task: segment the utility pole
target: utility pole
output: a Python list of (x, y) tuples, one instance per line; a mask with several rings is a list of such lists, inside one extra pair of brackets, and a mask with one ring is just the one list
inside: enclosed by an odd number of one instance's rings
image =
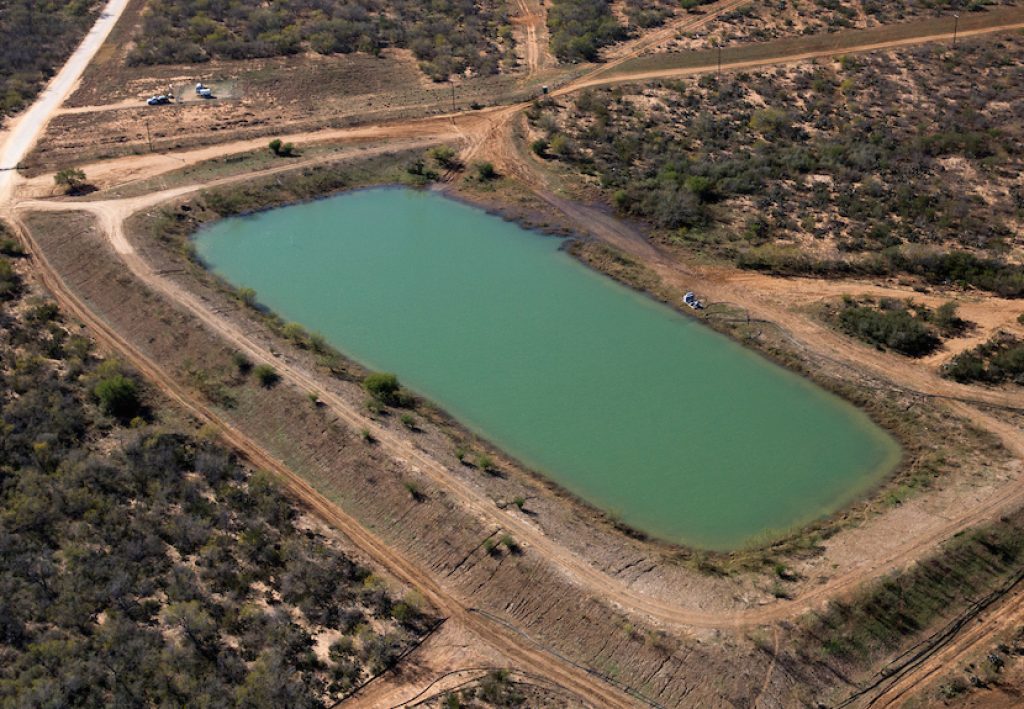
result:
[(449, 82), (451, 86), (452, 92), (452, 112), (455, 113), (456, 111), (456, 98), (455, 85), (453, 80), (449, 78)]
[(149, 146), (149, 150), (152, 154), (153, 150), (153, 146), (152, 143), (149, 123), (148, 119), (144, 121), (146, 129), (147, 135), (147, 141)]
[(957, 39), (958, 28), (958, 24), (960, 15), (956, 12), (954, 15), (955, 22), (954, 25), (954, 30), (952, 44), (953, 48), (955, 48)]
[(718, 78), (722, 77), (721, 76), (722, 66), (722, 49), (723, 49), (721, 45), (718, 46), (717, 59), (718, 66), (717, 70)]

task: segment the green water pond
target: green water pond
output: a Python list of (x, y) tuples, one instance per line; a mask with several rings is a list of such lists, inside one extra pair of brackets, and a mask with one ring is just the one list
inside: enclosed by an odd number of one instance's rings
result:
[(219, 222), (196, 235), (197, 252), (210, 268), (236, 286), (254, 288), (260, 302), (287, 319), (323, 334), (331, 344), (369, 369), (395, 372), (405, 385), (440, 405), (466, 426), (583, 499), (656, 537), (715, 550), (729, 550), (831, 513), (873, 487), (898, 463), (900, 450), (894, 440), (854, 407), (676, 312), (591, 271), (560, 249), (562, 242), (431, 192), (380, 188)]

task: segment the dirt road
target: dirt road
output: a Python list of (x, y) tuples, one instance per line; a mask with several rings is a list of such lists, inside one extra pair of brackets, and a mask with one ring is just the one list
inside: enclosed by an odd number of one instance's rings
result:
[[(213, 426), (228, 445), (240, 452), (253, 466), (273, 472), (284, 482), (290, 492), (321, 519), (343, 534), (375, 563), (401, 581), (418, 590), (434, 608), (451, 621), (455, 621), (474, 632), (517, 666), (545, 677), (593, 706), (630, 707), (636, 703), (615, 689), (540, 649), (531, 646), (505, 627), (469, 610), (469, 604), (448, 594), (429, 574), (384, 543), (319, 493), (306, 481), (187, 392), (156, 363), (149, 359), (92, 313), (64, 284), (27, 232), (21, 231), (35, 255), (41, 281), (66, 311), (83, 322), (103, 345), (121, 354), (175, 404), (201, 422)], [(260, 352), (260, 359), (271, 360), (269, 353)], [(109, 215), (104, 226), (110, 226)]]
[(0, 207), (9, 201), (17, 173), (13, 170), (32, 149), (55, 112), (72, 92), (87, 67), (123, 13), (129, 0), (111, 0), (101, 12), (100, 16), (81, 43), (59, 72), (51, 80), (29, 109), (24, 112), (15, 120), (0, 149)]
[[(680, 628), (754, 627), (789, 618), (820, 606), (824, 601), (873, 577), (905, 565), (942, 540), (973, 524), (1024, 504), (1024, 479), (1002, 489), (981, 505), (964, 506), (941, 527), (908, 539), (896, 554), (877, 555), (790, 601), (726, 613), (705, 611), (643, 593), (595, 568), (591, 563), (552, 540), (527, 521), (502, 516), (498, 522), (526, 546), (552, 560), (573, 581), (599, 597), (606, 598), (664, 624)], [(253, 342), (244, 330), (168, 277), (155, 272), (136, 251), (124, 231), (124, 221), (139, 210), (213, 186), (244, 180), (250, 176), (236, 176), (211, 183), (193, 185), (125, 200), (82, 203), (26, 202), (18, 205), (19, 211), (87, 211), (95, 214), (111, 244), (135, 277), (171, 301), (187, 308), (209, 328), (256, 361), (274, 362), (283, 377), (306, 391), (314, 392), (338, 417), (355, 429), (368, 425), (362, 412), (321, 385), (316, 374), (276, 360), (271, 353)], [(372, 423), (370, 430), (384, 452), (396, 459), (413, 462), (432, 482), (458, 500), (461, 506), (484, 518), (495, 516), (493, 501), (486, 494), (453, 476), (445, 463), (432, 459), (402, 435)], [(885, 373), (900, 381), (907, 377), (926, 394), (961, 397), (968, 393), (996, 404), (1011, 405), (1017, 402), (1010, 393), (963, 387), (918, 373), (890, 366)], [(799, 315), (771, 310), (762, 314), (778, 319), (783, 327), (792, 328), (797, 339), (836, 338), (836, 352), (846, 348), (848, 361), (855, 366), (873, 366), (866, 356), (876, 354), (868, 348), (859, 348)], [(974, 419), (1000, 435), (1008, 448), (1024, 458), (1024, 435), (1018, 430), (974, 409), (964, 410)], [(669, 261), (658, 258), (656, 271), (668, 282), (681, 286), (684, 280), (692, 282), (692, 274), (679, 272)], [(752, 309), (762, 307), (746, 282), (738, 289), (728, 291), (731, 300)], [(581, 206), (556, 200), (575, 219), (600, 227), (598, 220)], [(768, 279), (777, 286), (785, 286), (786, 280)]]
[(524, 55), (527, 71), (527, 78), (535, 76), (541, 69), (556, 65), (556, 61), (550, 52), (546, 22), (546, 10), (539, 0), (515, 0), (515, 6), (519, 13), (510, 18), (511, 24), (522, 31), (521, 39), (524, 49)]
[[(524, 670), (544, 675), (593, 705), (626, 707), (631, 701), (604, 683), (532, 646), (504, 627), (468, 610), (469, 599), (453, 598), (438, 580), (392, 550), (270, 456), (257, 442), (234, 430), (98, 318), (68, 290), (37, 248), (44, 283), (69, 311), (89, 325), (106, 344), (119, 351), (180, 406), (224, 430), (224, 437), (258, 465), (276, 471), (295, 493), (326, 520), (345, 533), (376, 562), (422, 592), (442, 612), (479, 635)], [(796, 616), (882, 573), (903, 566), (960, 530), (1024, 504), (1024, 481), (1013, 481), (980, 504), (963, 508), (942, 527), (906, 540), (897, 553), (877, 555), (791, 600), (739, 611), (710, 612), (654, 597), (606, 574), (527, 523), (503, 515), (500, 523), (533, 552), (544, 556), (582, 588), (629, 610), (673, 627), (731, 628), (757, 626)], [(469, 146), (464, 154), (474, 157), (494, 151), (518, 177), (535, 186), (542, 197), (599, 236), (642, 255), (668, 284), (683, 288), (701, 275), (665, 259), (622, 225), (594, 211), (555, 196), (509, 146), (511, 121), (523, 106), (509, 106), (462, 116), (447, 116), (422, 121), (289, 136), (292, 141), (401, 138), (427, 141), (463, 137)], [(95, 214), (105, 234), (132, 274), (166, 298), (190, 311), (209, 328), (257, 361), (272, 361), (286, 380), (319, 396), (342, 420), (359, 429), (368, 425), (363, 414), (319, 384), (316, 374), (276, 359), (238, 327), (182, 287), (155, 272), (135, 250), (124, 231), (124, 220), (139, 210), (219, 184), (248, 179), (248, 175), (156, 192), (139, 198), (81, 203), (24, 201), (16, 205), (19, 214), (37, 210), (82, 210)], [(951, 384), (928, 372), (917, 371), (839, 337), (806, 316), (779, 305), (799, 282), (765, 278), (754, 281), (737, 275), (708, 280), (709, 291), (716, 300), (728, 300), (776, 322), (797, 341), (816, 350), (829, 350), (849, 365), (866, 368), (927, 395), (979, 400), (998, 405), (1020, 405), (1011, 394)], [(413, 463), (464, 507), (484, 516), (494, 516), (494, 501), (452, 476), (443, 462), (431, 459), (401, 435), (378, 427), (371, 431), (387, 455)], [(183, 156), (127, 158), (106, 164), (108, 180), (141, 179), (192, 162), (263, 147), (262, 139), (206, 148)], [(1015, 454), (1024, 458), (1024, 436), (1017, 428), (959, 402), (958, 408), (997, 434)], [(31, 146), (55, 108), (51, 101), (35, 114), (39, 122), (23, 130), (3, 155), (16, 153), (18, 144)], [(603, 83), (654, 77), (639, 75), (588, 76), (559, 90), (560, 94)], [(758, 64), (795, 61), (808, 57), (781, 56)], [(622, 57), (622, 62), (644, 49), (639, 43)], [(0, 206), (9, 206), (10, 191), (0, 195)], [(946, 38), (941, 35), (916, 38), (914, 43)], [(742, 3), (718, 3), (721, 12)], [(104, 165), (90, 166), (90, 177)], [(1004, 25), (977, 32), (1009, 29)]]
[[(452, 127), (467, 140), (463, 155), (467, 163), (491, 152), (499, 164), (509, 155), (507, 142), (511, 135), (507, 125), (529, 105), (523, 103), (488, 108), (478, 111), (433, 116), (420, 119), (377, 123), (348, 128), (307, 131), (279, 135), (282, 140), (302, 145), (362, 139), (369, 140), (414, 137), (440, 133), (442, 126)], [(621, 67), (664, 38), (662, 34), (694, 30), (745, 3), (735, 0), (729, 0), (708, 6), (707, 14), (683, 17), (666, 27), (622, 45), (608, 63), (596, 66), (579, 78), (553, 90), (551, 96), (565, 96), (590, 87), (700, 74), (715, 70), (715, 53), (700, 53), (708, 58), (694, 67), (633, 72), (622, 72)], [(202, 148), (165, 153), (128, 156), (79, 165), (100, 189), (133, 180), (142, 180), (208, 160), (264, 148), (267, 140), (261, 137), (220, 143)], [(723, 64), (723, 70), (730, 71), (797, 62), (833, 56), (837, 50), (829, 48), (793, 53), (773, 53), (770, 47), (781, 43), (772, 42), (763, 44), (765, 56), (755, 60)], [(951, 34), (928, 32), (918, 36), (906, 37), (890, 42), (871, 42), (845, 47), (841, 52), (846, 54), (939, 41), (949, 41)], [(1004, 14), (991, 16), (992, 24), (960, 32), (960, 38), (1024, 28), (1024, 21), (1006, 22)], [(48, 195), (52, 189), (52, 174), (47, 173), (25, 181), (25, 197), (36, 198)], [(539, 15), (535, 9), (530, 16), (536, 29)], [(89, 111), (118, 107), (90, 106)], [(932, 27), (927, 23), (921, 23), (923, 28)]]
[[(172, 378), (98, 318), (69, 290), (23, 228), (18, 231), (33, 248), (39, 277), (68, 313), (80, 319), (102, 343), (123, 355), (171, 400), (200, 420), (217, 426), (226, 442), (237, 449), (255, 465), (276, 472), (295, 495), (319, 516), (344, 534), (369, 557), (396, 577), (420, 591), (439, 612), (469, 629), (520, 669), (540, 676), (592, 706), (633, 707), (636, 701), (585, 671), (530, 645), (509, 629), (469, 610), (467, 604), (450, 596), (427, 574), (389, 547), (313, 489), (308, 483), (270, 455), (256, 443), (214, 416), (211, 411), (187, 394)], [(55, 111), (65, 99), (125, 8), (128, 0), (112, 0), (81, 45), (40, 98), (20, 119), (5, 139), (0, 155), (15, 166), (35, 143)], [(116, 246), (123, 248), (123, 221), (100, 209), (98, 213)], [(15, 172), (0, 172), (0, 209), (9, 213)]]
[[(726, 61), (721, 64), (722, 71), (732, 72), (772, 65), (792, 64), (839, 55), (854, 54), (931, 43), (952, 41), (953, 31), (922, 34), (888, 41), (864, 42), (840, 49), (829, 48), (783, 53), (742, 61)], [(600, 69), (578, 81), (556, 90), (553, 94), (560, 96), (591, 87), (685, 77), (707, 73), (718, 68), (716, 52), (695, 53), (696, 57), (703, 56), (707, 59), (689, 67), (677, 68), (659, 68), (643, 71), (630, 71), (627, 62), (636, 56), (625, 58), (611, 65)], [(1019, 19), (1012, 21), (997, 21), (990, 25), (959, 31), (956, 37), (963, 39), (999, 32), (1013, 31), (1024, 28), (1024, 20)], [(765, 51), (769, 50), (773, 43), (765, 43)]]

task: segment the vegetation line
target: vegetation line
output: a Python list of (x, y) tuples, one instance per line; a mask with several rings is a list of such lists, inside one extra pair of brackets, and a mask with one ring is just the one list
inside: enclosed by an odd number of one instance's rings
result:
[[(932, 635), (916, 644), (887, 664), (880, 670), (875, 680), (850, 695), (840, 704), (836, 705), (836, 709), (850, 706), (859, 699), (888, 683), (894, 683), (917, 667), (953, 640), (962, 629), (983, 612), (997, 602), (1004, 598), (1024, 580), (1024, 568), (1014, 573), (1008, 581), (979, 600), (972, 602), (965, 611)], [(868, 701), (867, 706), (873, 706), (878, 696)]]

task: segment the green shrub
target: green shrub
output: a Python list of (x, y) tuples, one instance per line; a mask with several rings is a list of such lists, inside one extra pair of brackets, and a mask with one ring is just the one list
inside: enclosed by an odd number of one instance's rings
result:
[(476, 168), (478, 177), (481, 181), (490, 181), (495, 179), (499, 176), (492, 162), (481, 162), (476, 164)]
[(392, 373), (382, 373), (371, 373), (363, 380), (363, 388), (376, 399), (385, 404), (390, 404), (396, 397), (401, 388), (396, 375)]
[(0, 301), (12, 298), (20, 292), (21, 288), (21, 281), (10, 262), (0, 257)]
[(388, 47), (410, 49), (424, 72), (437, 81), (468, 72), (482, 77), (496, 73), (502, 61), (502, 48), (497, 38), (506, 19), (503, 3), (475, 3), (462, 0), (385, 0), (333, 0), (274, 2), (197, 2), (193, 0), (162, 0), (148, 4), (127, 59), (128, 64), (195, 64), (215, 58), (233, 60), (293, 55), (309, 50), (324, 54), (361, 52), (375, 54)]
[(745, 250), (736, 255), (737, 267), (787, 276), (804, 275), (827, 276), (881, 276), (905, 273), (915, 275), (934, 285), (956, 285), (986, 290), (1008, 298), (1024, 297), (1024, 267), (991, 259), (984, 259), (966, 251), (935, 252), (920, 254), (911, 254), (897, 248), (887, 249), (879, 253), (851, 259), (815, 259), (796, 248), (770, 244)]
[(620, 25), (612, 13), (610, 3), (606, 0), (553, 0), (548, 7), (547, 23), (551, 37), (550, 46), (555, 55), (562, 61), (595, 61), (598, 57), (598, 50), (602, 47), (625, 38), (627, 34), (625, 28)]
[(291, 157), (295, 155), (294, 145), (291, 143), (285, 143), (275, 137), (268, 145), (269, 148), (274, 155), (281, 157)]
[(0, 22), (0, 119), (25, 108), (53, 73), (68, 57), (91, 25), (100, 9), (100, 4), (65, 0), (5, 0), (2, 6), (2, 18)]
[(1009, 334), (1000, 333), (985, 343), (957, 355), (943, 368), (943, 375), (961, 383), (980, 382), (990, 384), (1012, 383), (1024, 386), (1024, 342)]
[(141, 406), (136, 383), (131, 379), (121, 374), (114, 374), (98, 381), (93, 389), (93, 393), (97, 400), (102, 411), (107, 414), (123, 421), (131, 420), (139, 413)]
[(463, 164), (459, 161), (457, 152), (449, 146), (445, 145), (441, 145), (431, 149), (428, 153), (429, 157), (442, 167), (449, 170), (458, 170)]
[(253, 368), (253, 363), (246, 355), (240, 352), (234, 352), (232, 358), (237, 370), (243, 376), (248, 374)]
[(25, 252), (21, 245), (15, 240), (11, 238), (2, 238), (3, 231), (0, 231), (0, 255), (19, 257), (24, 256)]
[(406, 481), (403, 485), (413, 500), (418, 502), (423, 500), (425, 496), (423, 494), (418, 484), (411, 481)]
[(256, 303), (256, 291), (253, 289), (248, 287), (245, 287), (238, 289), (237, 294), (243, 304), (249, 307), (254, 307)]
[(908, 356), (918, 357), (930, 354), (939, 346), (940, 340), (930, 328), (908, 312), (903, 306), (887, 310), (881, 310), (868, 306), (845, 306), (838, 315), (838, 325), (846, 333), (875, 345), (887, 348)]
[(271, 388), (277, 384), (280, 380), (280, 376), (273, 366), (264, 363), (257, 366), (252, 370), (258, 382), (265, 388)]
[(946, 337), (951, 337), (961, 333), (967, 328), (968, 323), (958, 316), (958, 307), (956, 301), (948, 301), (940, 306), (930, 315), (929, 319), (939, 330), (942, 335)]

